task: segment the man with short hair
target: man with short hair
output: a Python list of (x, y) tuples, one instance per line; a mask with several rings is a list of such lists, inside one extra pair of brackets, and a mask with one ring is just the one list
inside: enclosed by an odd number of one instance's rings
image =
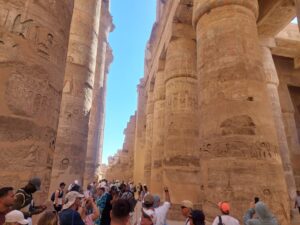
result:
[[(149, 194), (147, 194), (144, 198), (144, 202), (142, 211), (143, 215), (147, 215), (149, 217), (150, 217), (154, 225), (162, 225), (166, 224), (166, 220), (167, 214), (171, 205), (169, 191), (167, 187), (164, 188), (165, 196), (165, 201), (161, 206), (160, 199), (160, 198), (156, 196), (154, 197), (153, 195)], [(142, 215), (142, 220), (143, 218), (143, 216)], [(156, 203), (155, 201), (156, 198)]]
[(29, 220), (29, 225), (30, 225), (32, 220), (31, 221), (31, 216), (39, 214), (46, 210), (47, 207), (45, 205), (37, 206), (34, 205), (34, 201), (32, 195), (35, 192), (40, 190), (41, 184), (41, 179), (37, 177), (33, 177), (35, 178), (30, 179), (25, 187), (21, 188), (16, 192), (15, 197), (16, 199), (12, 209), (19, 210), (23, 212), (25, 219)]
[(4, 188), (0, 188), (0, 225), (4, 224), (5, 220), (5, 215), (9, 212), (11, 208), (14, 204), (15, 199), (14, 196), (13, 188), (11, 187), (2, 187)]
[(66, 195), (65, 200), (65, 204), (63, 205), (63, 209), (59, 214), (60, 225), (85, 225), (85, 224), (80, 215), (78, 211), (80, 209), (81, 205), (81, 201), (84, 196), (78, 192), (74, 191), (71, 191)]
[(193, 208), (193, 204), (192, 202), (188, 200), (185, 200), (181, 202), (181, 211), (182, 215), (186, 218), (185, 223), (185, 225), (190, 225), (190, 216), (192, 212)]
[(57, 212), (60, 212), (62, 209), (62, 207), (64, 203), (64, 198), (63, 200), (64, 194), (64, 189), (66, 185), (64, 182), (60, 183), (59, 188), (60, 189), (57, 189), (54, 193), (54, 207)]
[(128, 200), (124, 199), (118, 199), (113, 203), (111, 212), (110, 213), (111, 221), (111, 225), (127, 225), (129, 221), (130, 217), (129, 215), (130, 211), (130, 204)]
[(239, 221), (233, 217), (229, 215), (230, 213), (230, 206), (228, 202), (224, 201), (219, 203), (218, 206), (222, 214), (221, 216), (217, 216), (214, 220), (212, 225), (216, 225), (220, 224), (227, 225), (240, 225)]

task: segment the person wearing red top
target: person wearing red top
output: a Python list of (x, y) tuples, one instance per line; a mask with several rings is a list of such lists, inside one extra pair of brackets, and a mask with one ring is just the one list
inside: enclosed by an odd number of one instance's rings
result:
[(14, 192), (12, 187), (2, 187), (4, 188), (0, 188), (0, 225), (3, 225), (5, 221), (5, 216), (11, 209), (11, 208), (14, 204), (15, 199), (14, 196)]

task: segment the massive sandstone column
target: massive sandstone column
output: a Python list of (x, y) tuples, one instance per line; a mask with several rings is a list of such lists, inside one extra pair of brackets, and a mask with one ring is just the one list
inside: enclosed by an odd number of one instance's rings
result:
[(165, 91), (164, 74), (164, 70), (159, 70), (156, 75), (155, 81), (154, 92), (153, 126), (153, 143), (151, 157), (152, 162), (151, 165), (151, 193), (161, 194), (163, 193), (162, 174), (162, 165), (164, 150), (164, 131), (165, 133), (164, 127), (165, 121), (164, 123), (165, 117), (164, 111), (165, 107)]
[(242, 218), (243, 214), (248, 207), (254, 196), (258, 196), (270, 206), (273, 212), (280, 220), (281, 224), (289, 225), (289, 204), (287, 190), (283, 172), (281, 159), (278, 149), (278, 141), (272, 113), (272, 108), (269, 100), (267, 86), (265, 80), (261, 54), (257, 32), (256, 20), (258, 12), (258, 6), (257, 1), (249, 0), (208, 1), (194, 0), (194, 24), (196, 25), (197, 37), (198, 62), (197, 66), (199, 83), (200, 147), (202, 162), (202, 183), (201, 188), (206, 196), (203, 206), (209, 220), (218, 213), (216, 202), (227, 200), (232, 204), (232, 215)]
[(72, 183), (76, 178), (82, 185), (85, 166), (89, 117), (91, 108), (96, 62), (98, 38), (98, 33), (100, 18), (100, 0), (75, 0), (73, 16), (71, 27), (67, 62), (62, 100), (57, 138), (57, 143), (56, 147), (51, 180), (51, 190), (55, 190), (60, 182)]
[[(199, 161), (197, 144), (198, 140), (198, 108), (196, 62), (196, 41), (188, 36), (184, 33), (174, 34), (174, 36), (168, 46), (166, 58), (165, 71), (165, 87), (166, 91), (165, 116), (165, 136), (164, 149), (163, 172), (163, 183), (170, 188), (172, 197), (172, 203), (179, 205), (182, 200), (188, 199), (192, 201), (196, 204), (200, 202), (199, 189)], [(173, 28), (180, 26), (188, 28), (178, 30), (193, 30), (191, 25), (173, 24)], [(175, 215), (171, 213), (171, 217), (175, 219), (182, 217), (178, 211)], [(175, 207), (174, 210), (179, 208)]]
[(93, 99), (91, 111), (90, 113), (89, 124), (88, 138), (87, 153), (85, 165), (84, 186), (87, 186), (87, 184), (92, 182), (96, 176), (98, 165), (101, 163), (102, 159), (98, 160), (102, 155), (102, 143), (99, 142), (103, 136), (104, 126), (104, 99), (106, 95), (105, 91), (106, 79), (106, 72), (112, 59), (110, 51), (106, 50), (110, 48), (108, 44), (108, 36), (111, 31), (113, 27), (112, 22), (112, 18), (109, 12), (109, 2), (104, 1), (106, 2), (102, 2), (101, 9), (101, 14), (99, 32), (98, 41), (97, 60), (95, 72), (95, 79), (93, 91)]
[(145, 155), (144, 174), (144, 180), (146, 184), (150, 187), (151, 185), (151, 157), (152, 153), (153, 137), (153, 111), (154, 107), (153, 100), (153, 90), (149, 90), (148, 93), (147, 99), (146, 114), (146, 124), (145, 143)]
[(144, 181), (144, 177), (145, 149), (145, 130), (146, 122), (145, 113), (146, 105), (145, 88), (143, 84), (143, 80), (141, 80), (141, 82), (138, 86), (138, 107), (137, 112), (135, 137), (134, 156), (134, 181), (136, 184)]
[(57, 1), (44, 1), (40, 0), (34, 1), (27, 0), (17, 1), (0, 0), (0, 126), (0, 155), (1, 173), (0, 186), (13, 186), (18, 189), (25, 184), (31, 176), (39, 176), (42, 180), (42, 190), (38, 194), (43, 202), (46, 198), (49, 187), (52, 162), (56, 139), (57, 126), (61, 99), (70, 26), (73, 4), (73, 0)]
[(296, 187), (294, 175), (290, 158), (290, 152), (285, 131), (279, 96), (278, 92), (278, 88), (279, 82), (278, 75), (274, 63), (272, 55), (270, 48), (266, 46), (262, 46), (263, 66), (265, 74), (265, 78), (267, 83), (267, 90), (271, 104), (277, 135), (278, 142), (280, 155), (282, 160), (285, 177), (290, 199), (292, 204), (290, 205), (293, 206), (296, 196)]

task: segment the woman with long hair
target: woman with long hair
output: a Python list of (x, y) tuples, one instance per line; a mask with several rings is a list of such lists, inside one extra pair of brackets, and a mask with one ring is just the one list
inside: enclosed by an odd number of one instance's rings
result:
[(58, 217), (56, 212), (54, 212), (48, 211), (44, 213), (40, 218), (37, 224), (38, 225), (58, 225)]

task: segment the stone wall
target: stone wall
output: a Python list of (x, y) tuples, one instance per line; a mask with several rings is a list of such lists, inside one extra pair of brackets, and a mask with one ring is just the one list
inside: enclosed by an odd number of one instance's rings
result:
[[(143, 182), (150, 186), (150, 191), (162, 194), (162, 186), (169, 186), (173, 205), (169, 217), (177, 220), (182, 219), (180, 211), (180, 201), (190, 199), (199, 207), (203, 208), (209, 221), (218, 213), (217, 202), (227, 200), (232, 204), (232, 214), (240, 219), (255, 195), (270, 205), (282, 224), (288, 225), (290, 220), (290, 208), (295, 196), (295, 191), (299, 186), (300, 162), (298, 158), (299, 143), (298, 132), (300, 117), (298, 110), (300, 89), (291, 86), (297, 84), (295, 75), (292, 80), (290, 75), (298, 73), (292, 66), (297, 66), (299, 37), (287, 30), (276, 36), (296, 15), (295, 5), (288, 1), (243, 1), (233, 0), (225, 1), (179, 0), (177, 1), (157, 1), (157, 17), (146, 49), (145, 60), (145, 73), (138, 87), (138, 104), (136, 125), (133, 174), (135, 183)], [(271, 53), (292, 58), (275, 58), (275, 66)], [(122, 160), (121, 153), (115, 159)]]
[[(49, 193), (56, 189), (59, 182), (63, 181), (69, 183), (76, 179), (83, 181), (88, 140), (88, 136), (95, 136), (97, 140), (94, 147), (90, 147), (94, 159), (91, 180), (95, 177), (96, 167), (101, 163), (102, 149), (103, 125), (106, 88), (106, 81), (109, 65), (112, 60), (112, 54), (107, 42), (107, 38), (112, 26), (111, 17), (109, 13), (109, 0), (94, 0), (87, 4), (86, 1), (78, 0), (45, 1), (40, 0), (32, 1), (24, 1), (0, 0), (0, 7), (0, 123), (0, 162), (3, 166), (1, 170), (0, 186), (12, 186), (19, 188), (26, 184), (30, 177), (39, 176), (42, 180), (42, 191), (37, 193), (36, 200), (45, 201)], [(99, 121), (89, 121), (91, 113), (93, 118), (98, 114)]]

